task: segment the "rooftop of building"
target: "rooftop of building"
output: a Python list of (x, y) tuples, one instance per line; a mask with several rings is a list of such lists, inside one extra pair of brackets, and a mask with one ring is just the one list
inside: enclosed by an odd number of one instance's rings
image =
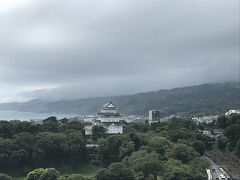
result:
[(108, 102), (104, 104), (102, 108), (102, 109), (106, 110), (111, 109), (117, 109), (117, 108), (112, 102)]

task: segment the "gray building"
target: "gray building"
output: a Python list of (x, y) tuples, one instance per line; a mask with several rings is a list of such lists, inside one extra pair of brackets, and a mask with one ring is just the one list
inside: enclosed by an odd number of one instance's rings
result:
[(150, 110), (149, 113), (149, 121), (152, 122), (156, 122), (160, 121), (160, 111), (156, 110)]

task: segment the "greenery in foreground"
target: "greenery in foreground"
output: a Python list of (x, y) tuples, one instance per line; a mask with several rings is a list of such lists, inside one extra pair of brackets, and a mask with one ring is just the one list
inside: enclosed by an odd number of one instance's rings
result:
[(201, 129), (205, 128), (206, 129), (211, 130), (213, 133), (214, 129), (218, 129), (223, 130), (223, 134), (218, 136), (216, 140), (217, 140), (216, 144), (215, 144), (219, 151), (220, 151), (223, 153), (229, 153), (237, 158), (240, 158), (240, 114), (232, 114), (229, 116), (221, 115), (217, 118), (217, 122), (214, 122), (210, 124), (201, 125)]
[[(147, 123), (134, 123), (125, 125), (123, 134), (113, 135), (106, 135), (101, 128), (94, 128), (95, 130), (92, 137), (85, 136), (83, 130), (84, 124), (80, 122), (69, 122), (67, 119), (57, 120), (54, 116), (43, 121), (43, 124), (32, 124), (28, 122), (14, 121), (0, 121), (0, 171), (6, 173), (18, 171), (27, 180), (56, 180), (65, 179), (69, 180), (82, 179), (110, 180), (112, 179), (133, 180), (131, 179), (142, 180), (146, 179), (153, 180), (159, 178), (164, 180), (185, 179), (199, 180), (206, 179), (205, 169), (208, 165), (200, 158), (204, 153), (205, 149), (211, 148), (212, 139), (198, 132), (198, 127), (190, 120), (173, 118), (169, 122), (149, 124)], [(98, 166), (100, 170), (87, 177), (79, 174), (78, 167), (91, 163)], [(70, 174), (58, 168), (60, 164), (67, 164), (77, 171)], [(95, 148), (87, 148), (86, 143), (97, 143), (99, 146)], [(1, 179), (12, 179), (8, 175), (0, 174)]]
[(217, 144), (216, 144), (218, 148), (223, 154), (228, 155), (229, 155), (235, 159), (240, 162), (240, 115), (238, 114), (233, 114), (229, 116), (223, 116), (225, 115), (219, 116), (219, 117), (217, 121), (217, 126), (220, 128), (224, 129), (224, 134), (218, 137), (217, 142)]

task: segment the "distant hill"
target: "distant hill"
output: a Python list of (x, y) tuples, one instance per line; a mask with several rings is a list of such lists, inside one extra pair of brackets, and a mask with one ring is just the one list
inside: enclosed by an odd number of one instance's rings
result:
[(0, 104), (0, 110), (10, 110), (34, 112), (61, 113), (70, 113), (93, 114), (97, 112), (98, 108), (102, 106), (107, 101), (113, 101), (119, 108), (121, 113), (127, 115), (133, 114), (140, 115), (144, 114), (146, 115), (149, 109), (155, 109), (160, 110), (163, 116), (168, 116), (173, 114), (184, 115), (211, 114), (215, 114), (222, 113), (230, 109), (240, 109), (240, 83), (219, 83), (217, 84), (206, 84), (195, 86), (181, 88), (177, 88), (170, 90), (162, 90), (151, 92), (140, 93), (133, 95), (118, 96), (89, 98), (83, 99), (49, 102), (38, 100), (34, 100), (22, 103), (6, 103)]

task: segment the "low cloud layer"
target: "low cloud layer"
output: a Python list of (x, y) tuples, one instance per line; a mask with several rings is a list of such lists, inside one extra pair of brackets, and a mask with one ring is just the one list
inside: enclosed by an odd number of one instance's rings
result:
[(177, 87), (210, 82), (234, 81), (239, 80), (240, 65), (239, 58), (239, 0), (186, 0), (182, 1), (174, 0), (106, 0), (102, 1), (94, 0), (72, 0), (66, 1), (60, 0), (9, 0), (0, 2), (0, 102), (25, 100), (38, 97), (50, 99), (62, 99), (125, 94), (132, 94), (137, 92)]

